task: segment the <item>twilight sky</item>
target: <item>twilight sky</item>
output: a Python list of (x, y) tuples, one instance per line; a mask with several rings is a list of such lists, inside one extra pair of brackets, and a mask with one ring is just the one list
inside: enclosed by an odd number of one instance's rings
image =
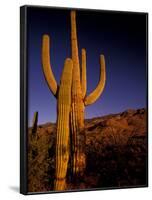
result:
[[(87, 54), (87, 94), (91, 92), (97, 85), (99, 78), (99, 56), (101, 53), (105, 55), (106, 63), (106, 76), (107, 74), (106, 86), (102, 95), (96, 102), (85, 109), (85, 118), (89, 118), (106, 115), (112, 113), (117, 113), (132, 108), (137, 108), (146, 107), (146, 33), (146, 14), (134, 14), (114, 12), (79, 10), (77, 13), (77, 28), (79, 51), (79, 56), (81, 48), (86, 48)], [(49, 34), (51, 38), (51, 62), (53, 71), (57, 81), (59, 83), (62, 70), (65, 58), (70, 57), (70, 11), (68, 10), (59, 9), (35, 8), (34, 7), (27, 10), (27, 32), (28, 54), (28, 125), (31, 126), (33, 115), (35, 111), (39, 111), (39, 124), (56, 121), (56, 100), (48, 88), (43, 75), (41, 63), (41, 52), (42, 34)]]

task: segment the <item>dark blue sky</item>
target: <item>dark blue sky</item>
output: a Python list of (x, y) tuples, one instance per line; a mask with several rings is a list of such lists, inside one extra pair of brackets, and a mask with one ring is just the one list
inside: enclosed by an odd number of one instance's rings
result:
[[(79, 56), (81, 48), (86, 48), (87, 54), (87, 93), (90, 93), (96, 86), (99, 79), (99, 56), (101, 53), (105, 55), (106, 63), (106, 69), (107, 77), (106, 86), (102, 95), (95, 103), (87, 107), (85, 111), (85, 118), (89, 118), (106, 115), (110, 113), (117, 113), (130, 108), (137, 108), (146, 107), (146, 15), (144, 14), (127, 13), (95, 11), (82, 10), (77, 12), (77, 28), (79, 51)], [(29, 7), (27, 11), (27, 31), (28, 53), (28, 109), (29, 125), (31, 125), (33, 115), (35, 111), (39, 111), (39, 124), (56, 121), (56, 100), (48, 88), (43, 75), (41, 63), (41, 51), (42, 35), (48, 33), (51, 38), (51, 61), (54, 74), (58, 83), (59, 83), (64, 61), (68, 57), (70, 57), (70, 10), (39, 8), (31, 8)]]

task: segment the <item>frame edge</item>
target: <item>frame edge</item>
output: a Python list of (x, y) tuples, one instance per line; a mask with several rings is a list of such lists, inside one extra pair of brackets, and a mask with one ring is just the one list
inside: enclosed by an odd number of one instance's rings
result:
[(20, 193), (25, 195), (26, 193), (27, 195), (27, 157), (26, 152), (27, 148), (26, 141), (27, 136), (26, 132), (27, 128), (26, 123), (27, 125), (27, 114), (26, 110), (27, 106), (27, 100), (26, 96), (27, 92), (27, 52), (26, 36), (27, 38), (26, 29), (26, 24), (27, 20), (26, 19), (27, 7), (25, 6), (21, 6), (20, 9)]

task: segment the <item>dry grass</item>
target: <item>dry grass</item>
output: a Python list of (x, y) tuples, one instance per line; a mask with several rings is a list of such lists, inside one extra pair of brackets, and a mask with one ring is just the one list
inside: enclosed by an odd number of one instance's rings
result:
[[(95, 188), (114, 187), (135, 186), (144, 185), (146, 184), (147, 144), (147, 127), (146, 118), (147, 114), (144, 108), (139, 110), (129, 110), (122, 113), (89, 120), (86, 120), (85, 124), (86, 142), (86, 147), (87, 165), (85, 175), (82, 180), (75, 183), (70, 180), (70, 169), (68, 169), (67, 184), (67, 189), (76, 189)], [(38, 127), (36, 135), (32, 135), (31, 128), (29, 128), (28, 155), (28, 176), (29, 192), (48, 191), (53, 189), (55, 156), (56, 126), (53, 124), (47, 123), (49, 124), (42, 125)]]

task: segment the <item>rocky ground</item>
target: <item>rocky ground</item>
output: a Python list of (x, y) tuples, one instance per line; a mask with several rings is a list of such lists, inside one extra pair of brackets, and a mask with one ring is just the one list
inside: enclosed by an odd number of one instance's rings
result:
[[(87, 167), (84, 178), (77, 183), (71, 183), (68, 169), (67, 189), (80, 189), (122, 187), (133, 186), (144, 186), (147, 182), (147, 136), (147, 111), (144, 109), (139, 109), (137, 110), (130, 110), (117, 114), (113, 114), (106, 116), (85, 120), (86, 144)], [(55, 166), (55, 160), (54, 162), (55, 151), (56, 125), (52, 123), (46, 123), (48, 124), (39, 125), (36, 133), (32, 133), (32, 129), (29, 127), (28, 140), (28, 191), (31, 192), (48, 191), (53, 190), (53, 185)]]

